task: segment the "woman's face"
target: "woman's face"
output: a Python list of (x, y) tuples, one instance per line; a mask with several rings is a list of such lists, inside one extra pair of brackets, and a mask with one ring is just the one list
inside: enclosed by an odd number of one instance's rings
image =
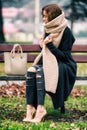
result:
[(43, 21), (45, 24), (48, 23), (48, 16), (45, 10), (43, 12)]

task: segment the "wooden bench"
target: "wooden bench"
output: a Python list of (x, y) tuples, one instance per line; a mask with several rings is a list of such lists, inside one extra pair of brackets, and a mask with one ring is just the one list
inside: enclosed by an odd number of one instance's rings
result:
[[(72, 51), (72, 55), (76, 62), (79, 63), (87, 63), (87, 45), (79, 45), (75, 44), (74, 46), (73, 44)], [(32, 63), (37, 55), (41, 50), (41, 49), (38, 44), (21, 44), (23, 51), (23, 52), (28, 54), (27, 62), (30, 63)], [(13, 44), (0, 44), (0, 63), (4, 63), (4, 52), (10, 52), (12, 50)], [(0, 75), (0, 81), (5, 81), (20, 80), (18, 81), (22, 80), (24, 80), (27, 78), (24, 76), (12, 76), (4, 75)], [(77, 75), (76, 80), (81, 80), (85, 81), (83, 80), (87, 81), (87, 76), (78, 76)]]

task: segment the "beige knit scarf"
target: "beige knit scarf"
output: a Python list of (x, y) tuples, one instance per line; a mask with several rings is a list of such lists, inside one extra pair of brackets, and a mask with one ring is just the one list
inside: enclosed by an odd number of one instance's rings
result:
[[(42, 55), (43, 57), (43, 66), (45, 81), (45, 87), (46, 91), (48, 91), (54, 93), (56, 92), (58, 81), (59, 74), (58, 61), (57, 62), (56, 58), (50, 51), (46, 46), (47, 45), (44, 45), (42, 50), (41, 52), (36, 58), (33, 64), (34, 65), (36, 65), (40, 59)], [(62, 14), (46, 24), (45, 24), (44, 28), (46, 33), (49, 33), (52, 37), (53, 41), (53, 45), (54, 44), (57, 49), (59, 45), (61, 41), (61, 40), (64, 30), (67, 25), (66, 18), (65, 20), (64, 13), (62, 13)]]

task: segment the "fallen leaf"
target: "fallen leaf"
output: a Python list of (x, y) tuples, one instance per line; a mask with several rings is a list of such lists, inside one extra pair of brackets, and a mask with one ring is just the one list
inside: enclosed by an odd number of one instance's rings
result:
[(56, 128), (56, 124), (55, 123), (51, 123), (50, 126), (52, 128)]

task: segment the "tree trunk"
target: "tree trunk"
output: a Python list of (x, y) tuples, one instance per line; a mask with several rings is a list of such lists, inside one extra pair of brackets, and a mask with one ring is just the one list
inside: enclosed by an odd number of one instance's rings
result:
[(75, 21), (74, 17), (74, 13), (75, 9), (74, 0), (72, 0), (71, 3), (71, 11), (72, 9), (71, 18), (71, 29), (73, 33), (74, 23), (74, 19)]
[(74, 20), (75, 19), (71, 18), (71, 29), (73, 33), (74, 24)]
[(5, 42), (5, 39), (3, 31), (3, 24), (2, 11), (2, 5), (1, 0), (0, 1), (0, 44)]

